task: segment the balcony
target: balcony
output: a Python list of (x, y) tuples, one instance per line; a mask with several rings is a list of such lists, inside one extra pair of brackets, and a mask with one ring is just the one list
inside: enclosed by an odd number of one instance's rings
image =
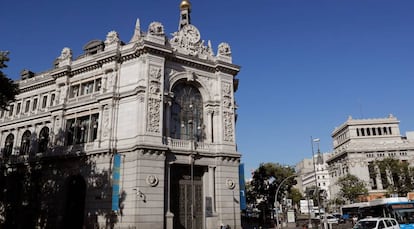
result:
[(192, 146), (193, 141), (191, 140), (176, 139), (170, 138), (165, 138), (164, 144), (170, 148), (172, 150), (186, 150), (190, 151), (191, 150), (195, 150), (203, 152), (207, 152), (211, 150), (212, 150), (213, 147), (212, 144), (208, 143), (200, 142), (194, 142), (194, 149)]

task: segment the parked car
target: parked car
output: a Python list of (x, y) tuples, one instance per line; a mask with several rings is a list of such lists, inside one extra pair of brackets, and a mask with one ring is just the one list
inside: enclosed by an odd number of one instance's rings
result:
[[(338, 218), (337, 218), (334, 216), (330, 214), (328, 214), (326, 215), (327, 223), (330, 224), (338, 224), (339, 222)], [(321, 223), (323, 223), (325, 218), (324, 219), (325, 215), (321, 215), (320, 218)]]
[(395, 219), (391, 218), (365, 218), (360, 220), (354, 225), (353, 229), (400, 229), (400, 227), (398, 223)]

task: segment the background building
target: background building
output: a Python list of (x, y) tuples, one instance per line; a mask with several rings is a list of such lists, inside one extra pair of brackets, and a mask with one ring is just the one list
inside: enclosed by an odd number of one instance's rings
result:
[(329, 189), (330, 183), (329, 173), (327, 167), (326, 160), (329, 156), (329, 153), (321, 153), (318, 149), (318, 151), (313, 158), (305, 158), (300, 162), (296, 164), (295, 169), (300, 176), (298, 176), (296, 186), (301, 192), (304, 196), (306, 194), (306, 190), (316, 187), (320, 190), (325, 192), (327, 199), (330, 199), (330, 193)]
[(338, 185), (334, 185), (338, 179), (348, 173), (356, 176), (367, 184), (370, 196), (367, 199), (372, 199), (385, 194), (387, 188), (384, 181), (388, 179), (387, 175), (377, 172), (378, 168), (375, 164), (376, 161), (380, 161), (386, 158), (392, 158), (407, 162), (413, 167), (414, 149), (414, 137), (410, 131), (405, 138), (401, 136), (399, 126), (399, 120), (390, 114), (387, 118), (369, 119), (354, 119), (350, 116), (347, 121), (333, 131), (332, 135), (334, 151), (327, 160), (328, 167), (331, 180), (331, 196), (335, 197), (339, 191)]
[(230, 44), (220, 43), (215, 55), (210, 42), (204, 43), (198, 30), (190, 21), (191, 4), (184, 0), (180, 4), (178, 31), (168, 38), (162, 24), (158, 22), (151, 23), (147, 31), (143, 32), (138, 19), (133, 36), (129, 42), (121, 41), (117, 32), (109, 32), (105, 40), (92, 40), (85, 45), (83, 54), (73, 59), (71, 48), (64, 48), (54, 63), (54, 68), (41, 73), (23, 72), (19, 84), (21, 91), (15, 102), (11, 103), (8, 111), (1, 111), (0, 118), (1, 169), (3, 173), (0, 182), (5, 191), (1, 196), (6, 218), (6, 226), (13, 228), (83, 228), (114, 226), (118, 228), (217, 228), (222, 224), (240, 228), (238, 170), (241, 157), (236, 148), (235, 123), (236, 112), (235, 93), (239, 82), (235, 77), (239, 71), (239, 66), (232, 64)]

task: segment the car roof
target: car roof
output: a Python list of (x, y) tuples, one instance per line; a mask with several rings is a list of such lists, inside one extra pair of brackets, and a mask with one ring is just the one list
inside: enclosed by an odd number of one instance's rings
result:
[(368, 218), (360, 219), (360, 221), (375, 221), (383, 219), (391, 220), (395, 220), (394, 218), (386, 217), (372, 217)]

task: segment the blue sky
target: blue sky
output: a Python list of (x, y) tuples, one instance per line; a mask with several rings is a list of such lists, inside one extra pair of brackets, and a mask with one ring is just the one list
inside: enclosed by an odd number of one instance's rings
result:
[[(266, 0), (252, 1), (192, 0), (192, 22), (200, 31), (202, 40), (211, 40), (214, 51), (220, 42), (228, 42), (232, 50), (234, 63), (242, 67), (237, 77), (241, 80), (236, 96), (238, 106), (237, 141), (247, 175), (262, 162), (276, 162), (287, 165), (293, 165), (306, 157), (311, 157), (311, 136), (321, 139), (320, 146), (322, 151), (332, 151), (331, 134), (335, 127), (341, 125), (350, 115), (354, 118), (382, 118), (391, 113), (401, 121), (400, 128), (403, 135), (414, 128), (414, 1), (410, 0)], [(54, 59), (58, 57), (63, 47), (70, 47), (76, 56), (81, 54), (83, 46), (92, 39), (104, 40), (108, 32), (114, 30), (120, 34), (120, 39), (128, 43), (133, 33), (136, 19), (140, 18), (142, 30), (146, 30), (152, 21), (160, 21), (168, 34), (175, 32), (178, 26), (180, 0), (162, 0), (140, 1), (134, 0), (112, 1), (86, 1), (16, 0), (2, 2), (0, 10), (1, 19), (0, 50), (10, 50), (8, 66), (4, 71), (11, 78), (18, 79), (20, 71), (26, 68), (36, 72), (46, 71), (52, 67)]]

